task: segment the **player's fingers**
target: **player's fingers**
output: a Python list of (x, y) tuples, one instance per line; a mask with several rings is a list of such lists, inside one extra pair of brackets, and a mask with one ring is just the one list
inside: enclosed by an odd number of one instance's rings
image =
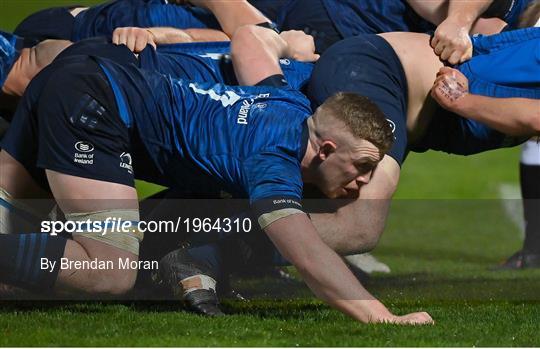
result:
[(401, 317), (399, 317), (397, 321), (402, 324), (413, 325), (417, 325), (434, 324), (433, 320), (429, 314), (425, 312), (418, 312), (420, 313), (415, 313), (406, 315)]
[(126, 46), (132, 51), (136, 50), (135, 49), (136, 40), (136, 36), (131, 33), (127, 36), (126, 41)]
[(123, 42), (121, 42), (121, 38), (123, 34), (123, 30), (121, 29), (117, 29), (113, 34), (113, 43), (117, 45), (119, 45)]
[(117, 28), (113, 31), (112, 38), (112, 43), (114, 44), (118, 44), (119, 38), (119, 36), (121, 32), (122, 28)]
[(450, 74), (455, 70), (450, 67), (441, 67), (438, 73), (437, 72), (437, 76), (448, 74)]
[(436, 48), (439, 43), (439, 38), (437, 34), (433, 35), (433, 36), (430, 41), (430, 46), (434, 49)]
[(118, 44), (126, 44), (127, 40), (127, 32), (124, 28), (124, 30), (119, 31), (118, 42)]
[(138, 52), (142, 51), (145, 45), (143, 44), (143, 40), (140, 36), (136, 36), (138, 37), (135, 37), (134, 48), (134, 52), (138, 53)]
[(438, 56), (444, 51), (445, 47), (445, 46), (442, 42), (438, 42), (434, 49), (435, 54)]
[(441, 53), (440, 56), (440, 60), (445, 61), (447, 61), (453, 53), (454, 51), (451, 47), (447, 46)]
[(142, 35), (141, 35), (136, 38), (135, 47), (135, 52), (140, 52), (144, 50), (148, 43), (148, 38)]
[(461, 61), (462, 56), (463, 58), (462, 52), (458, 51), (454, 51), (447, 60), (451, 65), (455, 65), (460, 63)]
[(441, 84), (445, 79), (445, 75), (440, 75), (442, 76), (437, 77), (435, 81), (434, 82), (434, 86)]
[(473, 52), (472, 47), (471, 47), (467, 49), (461, 57), (459, 61), (459, 63), (463, 63), (471, 59), (472, 58), (472, 54)]

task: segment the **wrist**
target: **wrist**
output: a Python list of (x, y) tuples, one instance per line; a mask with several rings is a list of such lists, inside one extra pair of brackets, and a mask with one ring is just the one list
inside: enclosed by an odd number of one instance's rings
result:
[(474, 106), (474, 95), (469, 94), (471, 93), (466, 93), (466, 94), (456, 100), (456, 102), (452, 105), (452, 109), (451, 111), (464, 117), (466, 117), (466, 115), (470, 114), (472, 106), (473, 108)]
[(468, 12), (456, 11), (447, 17), (447, 19), (455, 23), (459, 26), (466, 29), (468, 33), (469, 32), (477, 18), (476, 16), (472, 15)]
[(151, 28), (145, 28), (145, 29), (150, 36), (150, 37), (153, 41), (154, 42), (157, 44), (159, 41), (159, 39), (157, 35), (154, 31), (151, 30)]
[(362, 309), (361, 311), (362, 315), (356, 318), (360, 321), (366, 323), (373, 323), (389, 321), (395, 316), (385, 307), (383, 303), (375, 299), (371, 300), (367, 300), (361, 301), (361, 305)]

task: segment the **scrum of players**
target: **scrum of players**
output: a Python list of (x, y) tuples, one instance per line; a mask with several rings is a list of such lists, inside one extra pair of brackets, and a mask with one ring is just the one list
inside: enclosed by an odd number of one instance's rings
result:
[[(152, 271), (152, 282), (185, 302), (193, 311), (208, 315), (222, 315), (216, 289), (229, 273), (247, 267), (292, 263), (316, 297), (358, 321), (409, 324), (433, 324), (428, 312), (395, 315), (363, 287), (341, 257), (374, 249), (383, 231), (391, 200), (407, 153), (435, 150), (464, 156), (525, 143), (521, 167), (524, 199), (539, 198), (540, 150), (534, 138), (540, 135), (540, 0), (459, 1), (345, 0), (211, 1), (115, 0), (89, 8), (69, 7), (46, 9), (26, 17), (13, 32), (0, 34), (0, 109), (2, 132), (0, 159), (0, 283), (46, 294), (116, 296), (132, 291), (142, 270), (121, 265), (141, 265), (139, 255), (146, 245), (159, 244), (159, 233), (152, 239), (136, 229), (127, 231), (109, 223), (115, 219), (135, 224), (143, 219), (134, 181), (139, 179), (167, 186), (171, 197), (221, 198), (223, 193), (250, 201), (247, 212), (236, 212), (254, 218), (256, 231), (239, 232), (178, 249), (169, 244), (159, 251), (159, 267)], [(528, 234), (523, 248), (500, 267), (514, 269), (540, 266), (540, 225), (536, 200), (524, 200)], [(40, 222), (50, 220), (53, 211), (66, 222), (79, 223), (77, 232), (39, 233)], [(321, 197), (337, 203), (323, 212), (311, 210), (303, 197)], [(87, 222), (99, 224), (103, 231), (98, 233)], [(94, 268), (76, 267), (93, 261)], [(182, 208), (172, 208), (180, 216)]]

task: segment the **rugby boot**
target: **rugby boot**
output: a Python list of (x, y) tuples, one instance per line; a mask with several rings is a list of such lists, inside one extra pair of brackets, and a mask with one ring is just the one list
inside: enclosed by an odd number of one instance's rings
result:
[(183, 300), (188, 309), (195, 313), (207, 316), (220, 316), (225, 315), (219, 307), (219, 301), (216, 292), (216, 281), (210, 270), (201, 263), (197, 262), (185, 249), (179, 249), (169, 253), (162, 258), (159, 263), (159, 269), (153, 274), (153, 280), (173, 293), (174, 297)]
[(525, 269), (540, 268), (540, 254), (534, 253), (529, 252), (525, 250), (520, 250), (514, 254), (505, 261), (498, 266), (492, 269), (495, 270), (516, 270)]

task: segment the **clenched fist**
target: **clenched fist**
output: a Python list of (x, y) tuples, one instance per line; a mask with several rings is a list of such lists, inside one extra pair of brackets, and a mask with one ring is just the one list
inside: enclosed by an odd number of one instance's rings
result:
[(438, 26), (431, 41), (431, 45), (435, 53), (440, 57), (441, 61), (445, 61), (453, 65), (465, 62), (471, 58), (473, 51), (472, 42), (469, 36), (469, 26), (460, 22), (461, 21), (449, 17)]
[(306, 34), (302, 31), (295, 30), (285, 31), (280, 34), (280, 35), (283, 40), (287, 42), (289, 51), (287, 57), (300, 61), (307, 62), (313, 62), (319, 60), (319, 55), (315, 53), (315, 49), (314, 38), (310, 35)]
[(133, 53), (139, 53), (149, 44), (156, 48), (156, 39), (152, 32), (149, 29), (133, 27), (124, 27), (115, 29), (112, 36), (112, 42), (118, 45), (125, 44)]
[(447, 67), (442, 67), (438, 73), (431, 91), (431, 96), (445, 109), (455, 112), (459, 111), (460, 107), (460, 102), (469, 94), (468, 80), (461, 72), (455, 69)]

